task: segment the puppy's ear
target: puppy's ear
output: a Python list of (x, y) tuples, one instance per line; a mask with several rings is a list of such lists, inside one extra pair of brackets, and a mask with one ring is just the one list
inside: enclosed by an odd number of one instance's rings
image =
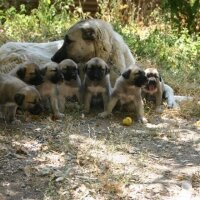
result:
[(125, 79), (129, 79), (131, 71), (131, 69), (130, 69), (126, 70), (126, 71), (122, 73), (122, 75)]
[(109, 74), (110, 72), (110, 68), (107, 64), (105, 67), (106, 67), (105, 70), (105, 74)]
[(17, 104), (17, 105), (21, 106), (22, 105), (25, 98), (25, 96), (26, 95), (17, 93), (16, 95), (15, 93), (14, 99)]
[(160, 74), (158, 74), (159, 80), (161, 83), (163, 79), (162, 78)]
[(83, 67), (83, 72), (86, 73), (87, 69), (87, 65), (86, 63)]
[(80, 75), (80, 71), (78, 67), (77, 70), (78, 75)]
[(45, 68), (40, 69), (40, 73), (43, 77), (46, 73), (47, 69), (47, 67), (43, 67)]
[(24, 79), (26, 71), (26, 68), (24, 67), (20, 67), (17, 71), (16, 73), (18, 77), (22, 80)]
[(82, 38), (85, 40), (95, 40), (96, 36), (95, 35), (95, 30), (92, 28), (82, 28)]

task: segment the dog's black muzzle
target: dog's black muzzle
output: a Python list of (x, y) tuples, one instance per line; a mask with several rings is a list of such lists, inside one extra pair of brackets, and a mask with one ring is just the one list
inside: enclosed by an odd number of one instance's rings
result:
[(157, 84), (156, 80), (154, 79), (148, 79), (148, 85), (151, 85), (156, 86)]
[(30, 113), (34, 115), (38, 115), (44, 111), (44, 110), (43, 106), (39, 103), (36, 104), (31, 108), (29, 110)]
[(64, 78), (63, 74), (59, 71), (57, 71), (54, 76), (51, 77), (51, 82), (55, 84), (56, 84), (63, 81), (64, 79)]
[(101, 81), (103, 79), (104, 75), (101, 70), (93, 70), (87, 73), (87, 74), (90, 80), (93, 81)]
[(68, 81), (72, 80), (76, 80), (78, 75), (78, 70), (76, 69), (72, 70), (71, 70), (64, 72), (63, 71), (64, 79), (64, 80)]
[(43, 83), (44, 81), (43, 82), (43, 77), (39, 74), (38, 73), (35, 77), (30, 79), (29, 84), (37, 86)]
[(146, 84), (148, 79), (147, 78), (144, 72), (142, 70), (139, 75), (134, 79), (133, 84), (134, 85), (138, 87), (141, 87)]

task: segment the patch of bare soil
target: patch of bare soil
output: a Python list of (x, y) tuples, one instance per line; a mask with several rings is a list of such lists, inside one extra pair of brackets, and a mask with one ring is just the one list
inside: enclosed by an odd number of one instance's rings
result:
[(117, 113), (109, 119), (97, 119), (95, 114), (83, 116), (78, 112), (67, 112), (64, 120), (53, 121), (50, 117), (35, 118), (19, 116), (23, 123), (17, 126), (7, 125), (1, 121), (0, 128), (0, 200), (7, 200), (86, 200), (148, 200), (173, 200), (195, 200), (200, 199), (200, 129), (196, 119), (185, 120), (178, 115), (178, 111), (170, 110), (165, 110), (162, 115), (158, 115), (152, 114), (148, 116), (149, 123), (145, 125), (134, 123), (130, 126), (122, 126), (121, 121), (127, 115)]

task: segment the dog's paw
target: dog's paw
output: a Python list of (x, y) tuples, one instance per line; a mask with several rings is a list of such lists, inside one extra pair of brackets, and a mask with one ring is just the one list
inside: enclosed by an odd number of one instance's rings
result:
[(177, 108), (179, 107), (177, 103), (175, 101), (173, 102), (169, 102), (167, 106), (168, 109), (172, 109)]
[(105, 111), (106, 112), (99, 113), (98, 116), (100, 118), (105, 118), (111, 115), (111, 113), (109, 113)]
[(12, 122), (11, 120), (11, 124), (14, 125), (20, 125), (21, 123), (21, 121), (16, 119), (15, 118)]
[(54, 118), (57, 119), (61, 119), (65, 117), (65, 114), (61, 113), (58, 113), (54, 115)]
[(160, 113), (159, 114), (163, 112), (162, 108), (160, 107), (162, 106), (160, 106), (156, 107), (156, 111), (155, 109), (156, 113)]
[(144, 117), (142, 117), (137, 120), (139, 122), (137, 123), (145, 124), (149, 121)]

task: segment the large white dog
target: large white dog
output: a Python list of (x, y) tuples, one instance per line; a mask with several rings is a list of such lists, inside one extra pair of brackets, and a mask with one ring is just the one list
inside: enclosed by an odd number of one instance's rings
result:
[(82, 66), (81, 64), (86, 62), (94, 57), (99, 57), (103, 59), (109, 66), (111, 71), (111, 79), (113, 83), (115, 80), (124, 69), (130, 65), (135, 64), (135, 60), (129, 48), (126, 44), (121, 36), (116, 32), (115, 32), (110, 24), (104, 21), (96, 19), (90, 19), (88, 20), (84, 20), (77, 23), (70, 28), (64, 38), (64, 41), (62, 40), (54, 42), (42, 43), (30, 43), (10, 42), (4, 45), (0, 49), (0, 72), (7, 72), (11, 70), (16, 64), (28, 60), (34, 61), (37, 65), (42, 65), (51, 60), (58, 63), (67, 58), (74, 60), (76, 62)]

